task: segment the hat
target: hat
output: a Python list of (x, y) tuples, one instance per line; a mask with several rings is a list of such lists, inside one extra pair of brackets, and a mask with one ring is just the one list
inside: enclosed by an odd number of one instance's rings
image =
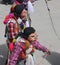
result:
[(17, 4), (14, 8), (14, 14), (16, 17), (20, 17), (20, 15), (25, 8), (24, 5), (20, 4), (18, 6)]
[(32, 27), (28, 27), (24, 29), (23, 34), (23, 38), (27, 39), (29, 36), (31, 34), (35, 32), (35, 29)]

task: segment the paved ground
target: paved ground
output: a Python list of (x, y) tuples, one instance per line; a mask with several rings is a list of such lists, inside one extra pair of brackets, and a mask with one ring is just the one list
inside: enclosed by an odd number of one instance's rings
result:
[[(35, 27), (35, 28), (37, 32), (39, 37), (38, 38), (39, 41), (45, 46), (51, 50), (52, 54), (49, 56), (45, 58), (44, 57), (44, 53), (40, 51), (41, 52), (37, 51), (36, 51), (35, 55), (36, 57), (36, 61), (35, 59), (36, 63), (35, 65), (60, 65), (60, 60), (59, 62), (60, 58), (60, 29), (59, 31), (60, 25), (60, 0), (54, 0), (48, 1), (48, 7), (50, 8), (51, 18), (52, 16), (52, 21), (50, 20), (49, 13), (47, 9), (47, 7), (45, 1), (46, 0), (40, 0), (36, 2), (34, 6), (35, 11), (32, 15), (31, 13), (32, 22), (32, 26)], [(4, 34), (4, 30), (5, 26), (3, 24), (4, 16), (8, 14), (9, 12), (10, 6), (8, 5), (1, 5), (0, 3), (0, 65), (4, 65), (5, 61), (7, 57), (7, 47), (5, 41)]]

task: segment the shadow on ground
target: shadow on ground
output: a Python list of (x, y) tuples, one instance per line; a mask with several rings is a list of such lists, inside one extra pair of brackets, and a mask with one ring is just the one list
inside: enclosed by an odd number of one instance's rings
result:
[[(52, 52), (51, 55), (45, 58), (51, 65), (60, 65), (60, 54), (56, 52)], [(43, 57), (44, 59), (44, 56)]]
[(0, 65), (5, 65), (5, 64), (7, 57), (8, 51), (7, 53), (8, 49), (6, 44), (2, 44), (4, 45), (0, 45)]

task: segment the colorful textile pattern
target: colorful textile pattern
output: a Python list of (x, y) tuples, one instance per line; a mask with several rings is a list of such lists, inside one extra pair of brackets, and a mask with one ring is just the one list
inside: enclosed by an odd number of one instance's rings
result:
[(36, 41), (32, 43), (35, 48), (41, 51), (46, 52), (47, 50), (48, 49), (37, 41)]
[(6, 16), (5, 17), (5, 18), (3, 22), (5, 24), (7, 24), (10, 18), (12, 18), (14, 15), (11, 13)]
[(8, 28), (8, 38), (11, 39), (15, 38), (15, 37), (19, 32), (19, 28), (15, 20), (9, 20), (9, 22), (7, 26)]
[(13, 52), (12, 53), (9, 58), (8, 65), (16, 65), (17, 62), (20, 54), (22, 50), (20, 44), (18, 44), (20, 43), (16, 44)]

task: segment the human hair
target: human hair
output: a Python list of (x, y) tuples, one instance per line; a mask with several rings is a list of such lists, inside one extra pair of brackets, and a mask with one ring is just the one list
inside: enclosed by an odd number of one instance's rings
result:
[(29, 35), (35, 32), (35, 29), (32, 27), (28, 27), (24, 29), (22, 37), (26, 39), (30, 36)]
[(24, 9), (26, 10), (26, 9), (23, 4), (19, 4), (15, 6), (14, 9), (14, 14), (16, 17), (20, 17), (21, 14)]

